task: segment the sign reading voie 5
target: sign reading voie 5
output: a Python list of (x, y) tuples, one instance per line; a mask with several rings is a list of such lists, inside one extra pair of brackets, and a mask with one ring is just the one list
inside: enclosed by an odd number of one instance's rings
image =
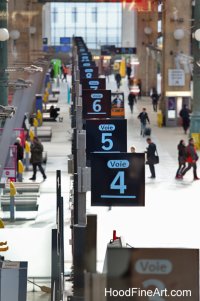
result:
[(95, 152), (127, 152), (127, 120), (112, 120), (103, 119), (99, 120), (86, 120), (86, 148), (87, 158), (90, 159), (90, 153)]
[(94, 206), (145, 206), (145, 162), (144, 153), (92, 153), (91, 156), (91, 204)]
[(83, 118), (85, 119), (98, 118), (110, 118), (111, 114), (111, 91), (109, 90), (95, 90), (97, 91), (89, 90), (83, 90), (82, 98), (83, 114)]

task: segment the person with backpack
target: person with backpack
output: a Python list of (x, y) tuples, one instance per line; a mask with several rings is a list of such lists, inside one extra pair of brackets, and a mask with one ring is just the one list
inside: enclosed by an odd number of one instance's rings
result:
[(178, 165), (179, 163), (178, 169), (176, 173), (176, 177), (174, 178), (178, 179), (182, 179), (182, 172), (184, 169), (186, 165), (186, 147), (185, 142), (184, 140), (180, 140), (180, 141), (177, 147), (178, 151)]
[(199, 157), (198, 157), (195, 146), (194, 145), (194, 139), (190, 137), (188, 146), (186, 148), (186, 161), (188, 164), (188, 166), (187, 167), (183, 169), (181, 173), (182, 177), (192, 168), (193, 168), (193, 172), (194, 180), (198, 180), (200, 179), (197, 175), (197, 165), (196, 163)]
[(144, 137), (146, 134), (146, 127), (147, 121), (150, 125), (150, 121), (148, 115), (146, 111), (146, 108), (143, 108), (142, 112), (139, 114), (137, 118), (140, 119), (141, 126), (141, 130), (140, 134)]

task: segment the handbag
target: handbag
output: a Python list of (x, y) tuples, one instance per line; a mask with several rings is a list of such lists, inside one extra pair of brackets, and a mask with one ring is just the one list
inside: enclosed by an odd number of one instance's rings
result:
[(158, 153), (156, 148), (156, 154), (154, 158), (154, 164), (158, 164), (159, 162), (159, 158)]

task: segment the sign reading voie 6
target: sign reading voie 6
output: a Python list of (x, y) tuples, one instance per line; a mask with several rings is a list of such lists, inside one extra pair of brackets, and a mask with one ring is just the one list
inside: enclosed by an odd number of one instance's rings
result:
[(91, 204), (94, 206), (145, 206), (145, 160), (144, 153), (91, 153)]
[(99, 120), (86, 120), (86, 147), (87, 159), (91, 158), (90, 157), (90, 153), (95, 152), (127, 152), (127, 120), (114, 120), (103, 119)]
[(84, 119), (99, 118), (110, 118), (111, 114), (111, 91), (109, 90), (95, 90), (97, 91), (89, 90), (83, 90), (82, 96), (83, 116)]

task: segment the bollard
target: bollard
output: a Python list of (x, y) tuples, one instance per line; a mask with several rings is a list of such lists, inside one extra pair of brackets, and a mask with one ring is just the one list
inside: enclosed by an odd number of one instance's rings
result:
[(15, 201), (16, 189), (13, 182), (11, 180), (10, 185), (10, 221), (14, 221), (15, 219)]
[(158, 127), (162, 127), (163, 123), (163, 115), (161, 111), (160, 110), (157, 114), (157, 121)]
[(22, 182), (23, 178), (24, 166), (21, 160), (18, 160), (18, 181), (21, 182)]
[(38, 121), (40, 127), (42, 124), (42, 112), (39, 110), (37, 110), (37, 114), (36, 117)]
[(34, 129), (34, 133), (36, 137), (37, 135), (37, 133), (38, 121), (35, 117), (33, 121)]
[(5, 226), (4, 225), (4, 221), (3, 223), (2, 219), (0, 219), (0, 228), (4, 228)]
[(26, 142), (25, 140), (25, 170), (28, 171), (29, 169), (30, 160), (29, 157), (30, 149), (30, 145), (27, 140)]
[(31, 130), (29, 130), (29, 136), (31, 141), (33, 141), (34, 137), (35, 136), (33, 131)]

